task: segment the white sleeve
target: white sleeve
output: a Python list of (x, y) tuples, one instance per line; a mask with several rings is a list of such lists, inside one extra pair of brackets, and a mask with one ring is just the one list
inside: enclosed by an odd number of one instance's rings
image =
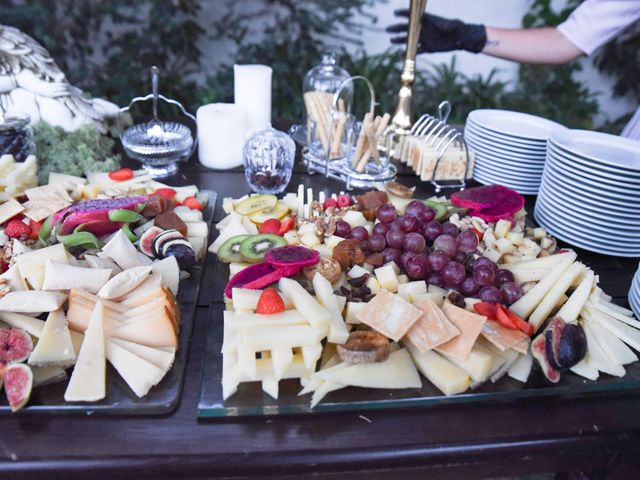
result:
[(586, 54), (590, 55), (597, 49), (615, 37), (628, 26), (640, 19), (640, 0), (586, 0), (561, 24), (557, 28), (563, 35)]

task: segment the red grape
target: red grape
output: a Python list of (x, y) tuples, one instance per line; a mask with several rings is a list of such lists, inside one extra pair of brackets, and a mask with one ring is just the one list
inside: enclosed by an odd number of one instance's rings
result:
[(351, 237), (362, 242), (363, 241), (368, 239), (369, 235), (369, 234), (366, 228), (362, 226), (358, 226), (358, 227), (353, 228), (351, 232)]
[(503, 295), (501, 291), (497, 288), (493, 286), (486, 286), (481, 288), (478, 294), (478, 298), (484, 302), (495, 303), (502, 303)]
[(382, 253), (384, 260), (385, 263), (392, 261), (396, 263), (399, 267), (401, 264), (401, 256), (402, 252), (398, 249), (392, 248), (386, 248)]
[(477, 294), (480, 288), (480, 286), (474, 281), (472, 277), (466, 277), (458, 287), (461, 293), (467, 296), (473, 296)]
[(400, 226), (403, 232), (408, 233), (413, 232), (417, 232), (420, 228), (420, 224), (417, 218), (411, 215), (406, 215), (400, 218)]
[(368, 241), (370, 250), (374, 252), (381, 252), (385, 249), (386, 245), (386, 241), (384, 236), (377, 234), (373, 234)]
[(522, 289), (517, 283), (508, 281), (503, 283), (500, 288), (503, 294), (504, 299), (507, 304), (510, 305), (514, 303), (523, 296), (524, 293)]
[(432, 270), (437, 272), (441, 271), (444, 267), (449, 261), (449, 256), (444, 252), (439, 250), (435, 250), (429, 255), (428, 259)]
[(514, 274), (509, 270), (505, 269), (499, 269), (496, 275), (496, 283), (501, 284), (508, 282), (514, 282), (515, 280)]
[(438, 221), (433, 220), (426, 224), (423, 229), (424, 236), (430, 240), (434, 240), (442, 234), (442, 226)]
[(408, 251), (403, 251), (401, 255), (401, 266), (404, 268), (406, 264), (409, 259), (416, 255), (416, 254), (413, 253)]
[(490, 259), (481, 256), (476, 259), (474, 264), (474, 268), (476, 268), (481, 265), (485, 265), (490, 267), (497, 273), (498, 269), (497, 265), (492, 261)]
[(466, 253), (470, 253), (476, 250), (478, 243), (478, 238), (476, 234), (471, 230), (467, 230), (460, 233), (456, 239), (458, 251), (459, 250)]
[(459, 230), (458, 227), (450, 222), (446, 222), (442, 224), (443, 229), (443, 233), (455, 237), (459, 234)]
[(396, 208), (391, 204), (385, 204), (380, 207), (376, 212), (376, 216), (379, 221), (383, 223), (389, 223), (396, 219), (397, 215)]
[(409, 251), (415, 253), (420, 253), (424, 251), (426, 244), (424, 237), (419, 233), (413, 232), (405, 235), (403, 246), (404, 250)]
[(367, 252), (371, 252), (371, 250), (369, 240), (362, 240), (364, 241), (360, 241), (360, 246), (363, 251)]
[(388, 225), (390, 226), (389, 230), (402, 230), (401, 228), (401, 224), (400, 219), (396, 219)]
[(338, 220), (336, 223), (335, 235), (346, 239), (351, 237), (351, 231), (352, 231), (351, 227), (349, 223), (343, 220)]
[(403, 246), (405, 235), (402, 231), (398, 230), (390, 230), (386, 236), (386, 240), (389, 247), (397, 249), (401, 249)]
[(422, 214), (427, 207), (422, 201), (418, 200), (412, 200), (407, 206), (405, 210), (405, 215), (410, 215), (420, 219), (422, 218)]
[(384, 236), (386, 235), (390, 228), (390, 225), (385, 223), (378, 223), (373, 226), (373, 228), (372, 233)]
[(445, 284), (452, 286), (460, 284), (464, 280), (466, 276), (466, 272), (464, 267), (461, 263), (450, 261), (441, 271), (442, 278)]
[(453, 255), (452, 260), (460, 263), (464, 265), (466, 264), (467, 260), (467, 254), (461, 251), (459, 251)]
[(444, 287), (444, 283), (440, 274), (440, 273), (436, 272), (432, 272), (427, 278), (426, 283), (427, 281), (427, 284), (436, 286), (440, 287)]
[(480, 265), (475, 267), (473, 274), (473, 278), (476, 283), (481, 286), (490, 286), (494, 284), (496, 276), (494, 270), (490, 266), (486, 265)]
[(428, 260), (423, 256), (419, 255), (415, 255), (408, 259), (405, 265), (405, 269), (408, 276), (413, 279), (422, 279), (426, 278), (429, 273), (430, 268)]
[(422, 213), (421, 217), (419, 217), (422, 222), (427, 223), (433, 221), (435, 218), (436, 214), (434, 210), (430, 207), (426, 206), (423, 212)]
[(441, 250), (448, 254), (451, 258), (456, 252), (457, 247), (455, 237), (447, 234), (442, 234), (435, 239), (433, 245), (434, 250)]

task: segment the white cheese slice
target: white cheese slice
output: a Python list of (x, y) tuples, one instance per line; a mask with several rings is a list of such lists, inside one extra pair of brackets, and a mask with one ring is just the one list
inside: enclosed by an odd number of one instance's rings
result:
[(57, 244), (52, 246), (24, 253), (16, 257), (16, 264), (22, 278), (26, 280), (31, 287), (36, 290), (41, 290), (43, 282), (46, 264), (47, 260), (52, 260), (61, 263), (69, 263), (66, 251), (63, 244)]
[(40, 337), (44, 328), (45, 321), (22, 314), (11, 312), (4, 312), (0, 311), (0, 320), (15, 328), (20, 328), (36, 338)]
[(172, 255), (161, 260), (157, 261), (152, 264), (152, 271), (155, 273), (160, 275), (162, 279), (162, 286), (170, 289), (174, 295), (178, 294), (180, 275), (180, 269), (175, 256)]
[(49, 313), (41, 335), (28, 360), (29, 365), (67, 367), (73, 365), (76, 360), (76, 355), (71, 338), (67, 323), (66, 317), (63, 310), (61, 309)]
[(106, 396), (106, 369), (105, 340), (103, 326), (103, 308), (102, 303), (98, 302), (92, 314), (90, 322), (71, 377), (64, 395), (65, 401), (80, 401), (91, 402), (100, 400)]
[(323, 307), (304, 289), (300, 283), (295, 280), (288, 278), (282, 278), (279, 282), (279, 288), (288, 298), (302, 316), (309, 321), (312, 326), (317, 327), (324, 325), (328, 325), (330, 320), (330, 313)]
[(443, 356), (468, 373), (475, 382), (484, 382), (489, 376), (493, 361), (492, 355), (487, 351), (476, 346), (475, 345), (465, 360), (464, 360), (445, 354)]
[(108, 340), (107, 342), (106, 351), (107, 358), (127, 384), (139, 398), (144, 397), (154, 385), (160, 382), (166, 373), (156, 366), (119, 345)]
[(412, 388), (421, 388), (421, 382), (420, 377), (412, 360), (406, 349), (401, 349), (391, 353), (387, 361), (376, 363), (356, 364), (337, 370), (329, 369), (315, 373), (318, 378), (339, 384), (369, 388), (395, 389)]
[(152, 269), (150, 266), (136, 266), (123, 271), (112, 278), (98, 291), (97, 295), (102, 298), (109, 299), (114, 299), (122, 296), (130, 292), (140, 285), (147, 277), (151, 273)]
[(154, 348), (139, 344), (115, 338), (110, 338), (109, 342), (116, 344), (125, 349), (151, 363), (166, 373), (172, 367), (175, 357), (175, 348), (171, 347)]
[(271, 350), (277, 348), (290, 348), (318, 344), (326, 335), (326, 329), (316, 329), (307, 325), (294, 325), (286, 326), (256, 327), (250, 330), (248, 329), (240, 331), (239, 344), (242, 346), (254, 352), (259, 352)]
[(59, 292), (41, 291), (19, 291), (15, 292), (10, 292), (0, 299), (0, 311), (28, 313), (33, 312), (51, 312), (60, 308), (67, 298), (67, 294)]
[(457, 394), (463, 392), (469, 388), (471, 380), (467, 372), (458, 367), (432, 350), (421, 352), (409, 345), (407, 348), (420, 372), (443, 393), (448, 396)]
[(48, 184), (61, 184), (65, 185), (69, 184), (78, 185), (83, 185), (87, 184), (87, 179), (82, 177), (66, 174), (54, 172), (50, 172), (49, 175)]
[(621, 340), (636, 350), (640, 352), (640, 330), (636, 329), (621, 321), (608, 315), (587, 307), (587, 310), (593, 320), (594, 320), (607, 330), (616, 336)]
[(346, 342), (349, 336), (349, 332), (345, 324), (336, 296), (333, 292), (333, 288), (330, 282), (318, 272), (316, 272), (312, 281), (317, 300), (330, 314), (329, 327), (329, 333), (327, 339), (330, 343), (342, 344)]
[(174, 207), (174, 213), (181, 219), (185, 222), (195, 222), (202, 221), (203, 217), (201, 211), (196, 209), (190, 209), (189, 207), (182, 205)]
[(154, 315), (132, 323), (128, 323), (108, 331), (108, 336), (121, 339), (151, 347), (172, 347), (177, 349), (177, 335), (171, 322), (168, 318)]
[(520, 355), (509, 368), (508, 372), (508, 376), (523, 383), (527, 382), (529, 376), (533, 366), (533, 356), (529, 353), (525, 355)]
[(186, 222), (187, 228), (187, 237), (191, 237), (208, 238), (208, 227), (206, 222), (202, 221), (198, 221), (196, 222)]
[(141, 258), (138, 254), (139, 253), (126, 235), (122, 229), (119, 229), (116, 233), (102, 249), (102, 252), (108, 255), (121, 269), (125, 270), (144, 265), (143, 264)]
[(20, 291), (27, 290), (27, 286), (19, 271), (18, 266), (15, 264), (12, 266), (0, 276), (0, 279), (3, 279), (12, 291)]
[(592, 320), (588, 320), (582, 324), (587, 323), (591, 334), (600, 346), (612, 360), (621, 365), (626, 365), (637, 361), (638, 357), (636, 355), (623, 341), (596, 322)]
[(23, 212), (25, 210), (24, 206), (14, 199), (11, 199), (1, 204), (0, 207), (0, 224), (5, 222), (13, 217), (18, 214)]
[(112, 260), (105, 255), (102, 257), (93, 255), (85, 254), (84, 258), (87, 263), (91, 268), (100, 269), (111, 269), (111, 275), (115, 275), (121, 272), (123, 270), (115, 264)]
[(33, 388), (66, 381), (68, 377), (65, 370), (60, 367), (38, 367), (32, 366), (31, 369), (33, 373)]
[(96, 293), (109, 279), (111, 275), (111, 269), (84, 268), (54, 261), (49, 259), (46, 264), (45, 273), (42, 290), (69, 290), (73, 288), (83, 289), (91, 293)]

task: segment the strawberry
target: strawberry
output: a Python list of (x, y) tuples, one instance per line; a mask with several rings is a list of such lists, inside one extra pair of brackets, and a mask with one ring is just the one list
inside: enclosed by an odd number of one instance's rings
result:
[(337, 205), (342, 208), (343, 207), (347, 207), (351, 205), (351, 200), (349, 196), (345, 194), (340, 194), (337, 198)]
[(133, 170), (129, 168), (122, 168), (117, 170), (116, 170), (109, 173), (108, 176), (111, 180), (116, 181), (124, 181), (132, 179), (134, 177)]
[(191, 196), (184, 198), (183, 205), (186, 206), (191, 209), (201, 210), (205, 209), (202, 203), (194, 197), (192, 196)]
[(171, 199), (176, 195), (176, 191), (174, 189), (168, 188), (159, 188), (152, 193), (152, 195), (159, 196), (163, 197), (167, 199)]
[(281, 226), (281, 222), (277, 219), (271, 217), (261, 224), (259, 231), (260, 234), (273, 234), (278, 235)]
[(23, 236), (29, 236), (31, 232), (31, 228), (20, 220), (14, 220), (9, 221), (5, 229), (5, 234), (10, 238), (19, 238)]
[(263, 314), (267, 315), (279, 313), (284, 311), (285, 307), (284, 302), (281, 297), (278, 293), (275, 288), (266, 288), (262, 293), (259, 298), (257, 305), (256, 312), (259, 314)]
[(277, 233), (279, 236), (283, 236), (286, 233), (294, 228), (295, 224), (295, 220), (291, 217), (287, 217), (281, 224), (280, 228)]
[(30, 234), (29, 235), (29, 239), (33, 240), (37, 240), (39, 238), (39, 234), (42, 227), (42, 223), (30, 219), (29, 222), (29, 226), (31, 230)]
[(323, 204), (323, 209), (325, 210), (329, 208), (336, 208), (338, 205), (337, 201), (334, 199), (330, 197), (326, 199)]

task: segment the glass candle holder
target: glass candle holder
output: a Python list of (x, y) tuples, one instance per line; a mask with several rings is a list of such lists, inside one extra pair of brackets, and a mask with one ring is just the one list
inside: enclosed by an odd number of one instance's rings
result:
[(284, 133), (270, 127), (252, 135), (246, 142), (243, 149), (244, 169), (246, 180), (253, 191), (262, 194), (277, 194), (283, 192), (290, 181), (295, 157), (295, 143), (289, 136)]

